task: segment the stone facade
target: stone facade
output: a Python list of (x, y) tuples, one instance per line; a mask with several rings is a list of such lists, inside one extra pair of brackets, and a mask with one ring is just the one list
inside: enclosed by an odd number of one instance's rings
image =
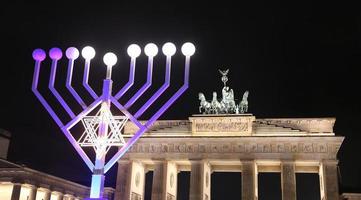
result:
[[(141, 163), (140, 171), (154, 170), (152, 200), (158, 200), (176, 199), (177, 195), (168, 188), (170, 181), (177, 176), (167, 171), (190, 171), (190, 200), (202, 200), (211, 199), (210, 191), (211, 173), (217, 171), (242, 172), (242, 200), (258, 200), (258, 183), (257, 176), (259, 172), (277, 172), (281, 173), (282, 198), (286, 200), (296, 199), (296, 173), (319, 173), (321, 200), (339, 199), (337, 169), (337, 153), (343, 141), (343, 137), (335, 135), (333, 131), (334, 118), (271, 119), (257, 119), (251, 115), (197, 115), (184, 120), (157, 121), (149, 131), (134, 145), (130, 149), (119, 162), (119, 167), (125, 163)], [(121, 200), (130, 198), (120, 198), (136, 192), (140, 199), (144, 199), (144, 191), (136, 191), (131, 188), (133, 180), (131, 175), (123, 173), (123, 167), (120, 167), (118, 174), (118, 180), (124, 180), (117, 183), (115, 199)], [(126, 124), (124, 134), (131, 136), (136, 128), (131, 124)]]
[[(0, 159), (0, 200), (36, 200), (40, 199), (45, 200), (81, 200), (89, 196), (90, 188), (73, 182), (38, 171)], [(105, 190), (104, 197), (109, 200), (113, 200), (114, 188), (106, 188)]]

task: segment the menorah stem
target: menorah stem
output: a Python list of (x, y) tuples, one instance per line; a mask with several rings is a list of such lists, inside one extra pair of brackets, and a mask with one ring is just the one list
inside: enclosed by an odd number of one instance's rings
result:
[(114, 97), (118, 100), (123, 96), (134, 83), (135, 69), (136, 62), (136, 58), (134, 57), (132, 57), (130, 62), (130, 66), (129, 79), (128, 81)]
[(39, 77), (40, 69), (41, 65), (41, 61), (36, 60), (35, 65), (34, 73), (33, 77), (32, 88), (33, 93), (34, 93), (41, 103), (52, 117), (59, 127), (63, 127), (63, 123), (51, 107), (40, 93), (37, 89)]
[[(104, 168), (106, 152), (107, 148), (106, 144), (102, 144), (104, 145), (99, 146), (96, 152), (96, 156), (94, 169), (92, 179), (90, 197), (93, 198), (100, 198), (103, 196), (104, 184), (105, 177), (104, 174)], [(108, 136), (108, 123), (106, 114), (105, 114), (107, 110), (110, 110), (111, 101), (112, 81), (108, 75), (103, 84), (103, 93), (101, 97), (102, 100), (100, 113), (101, 119), (99, 124), (98, 135), (97, 140), (105, 140)]]
[(68, 66), (67, 76), (66, 81), (66, 86), (69, 91), (73, 96), (76, 100), (82, 107), (84, 110), (87, 107), (83, 100), (82, 99), (75, 90), (72, 86), (72, 79), (73, 69), (74, 61), (73, 59), (69, 59)]
[(167, 56), (166, 59), (166, 66), (165, 77), (165, 81), (164, 83), (148, 101), (134, 114), (134, 116), (136, 119), (140, 117), (150, 106), (154, 103), (169, 86), (170, 84), (171, 66), (171, 56)]
[(153, 57), (149, 56), (148, 59), (147, 79), (147, 81), (146, 82), (134, 96), (126, 103), (124, 107), (127, 109), (133, 105), (147, 89), (151, 86), (152, 82), (153, 63)]
[[(105, 178), (104, 173), (104, 168), (105, 160), (106, 152), (105, 154), (106, 147), (101, 145), (100, 149), (97, 149), (96, 154), (95, 163), (93, 172), (91, 185), (90, 196), (92, 198), (99, 198), (103, 196), (104, 182)], [(104, 118), (104, 116), (99, 124), (98, 135), (98, 136), (97, 140), (101, 140), (105, 137), (107, 137), (108, 129), (108, 124)], [(101, 108), (102, 109), (106, 109), (109, 105), (105, 102), (103, 102)], [(102, 110), (101, 113), (105, 113)]]
[(90, 86), (88, 83), (89, 74), (90, 66), (90, 60), (86, 59), (85, 62), (84, 72), (83, 79), (83, 85), (85, 88), (94, 99), (98, 98), (97, 94), (94, 91)]

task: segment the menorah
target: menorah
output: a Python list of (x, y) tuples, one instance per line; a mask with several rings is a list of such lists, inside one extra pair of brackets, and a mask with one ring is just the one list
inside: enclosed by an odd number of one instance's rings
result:
[[(141, 48), (134, 43), (127, 48), (127, 52), (130, 57), (130, 72), (128, 81), (114, 96), (112, 93), (112, 67), (117, 63), (117, 56), (113, 53), (109, 52), (104, 55), (103, 60), (107, 67), (106, 76), (103, 82), (102, 94), (99, 96), (88, 83), (90, 68), (90, 63), (95, 55), (95, 51), (92, 47), (88, 46), (82, 49), (81, 53), (85, 61), (82, 85), (90, 95), (94, 101), (88, 105), (84, 101), (72, 86), (72, 81), (74, 62), (79, 56), (79, 51), (73, 47), (68, 48), (65, 53), (68, 60), (68, 65), (66, 81), (66, 87), (77, 102), (83, 109), (80, 113), (75, 114), (71, 108), (54, 86), (55, 82), (58, 62), (63, 56), (60, 48), (51, 48), (48, 55), (52, 59), (49, 83), (48, 85), (49, 89), (56, 99), (64, 109), (71, 119), (64, 123), (48, 102), (37, 89), (41, 64), (46, 57), (45, 51), (41, 49), (35, 49), (32, 55), (35, 62), (35, 67), (32, 85), (32, 90), (41, 103), (51, 116), (86, 164), (93, 173), (91, 182), (90, 199), (103, 199), (103, 195), (105, 174), (148, 129), (186, 90), (189, 84), (189, 79), (190, 57), (195, 53), (195, 46), (191, 43), (184, 43), (181, 50), (185, 58), (184, 83), (159, 109), (155, 111), (147, 121), (141, 122), (138, 120), (144, 113), (166, 90), (170, 86), (171, 70), (171, 58), (176, 52), (176, 48), (174, 44), (170, 43), (165, 43), (162, 48), (163, 53), (166, 57), (165, 75), (165, 79), (163, 84), (134, 114), (127, 111), (146, 91), (152, 85), (153, 67), (153, 59), (158, 53), (158, 48), (154, 43), (150, 43), (145, 46), (144, 51), (148, 58), (147, 71), (147, 79), (143, 86), (123, 105), (118, 100), (131, 88), (134, 83), (136, 59), (141, 53)], [(125, 141), (121, 132), (125, 124), (129, 120), (139, 128), (132, 137)], [(84, 127), (84, 133), (77, 139), (71, 134), (70, 129), (81, 121)], [(84, 150), (87, 147), (92, 147), (95, 152), (95, 162), (93, 163)], [(111, 147), (118, 147), (117, 152), (106, 161), (106, 155)], [(110, 108), (112, 104), (124, 115), (120, 116), (113, 116)], [(101, 107), (95, 115), (90, 115), (97, 107)]]

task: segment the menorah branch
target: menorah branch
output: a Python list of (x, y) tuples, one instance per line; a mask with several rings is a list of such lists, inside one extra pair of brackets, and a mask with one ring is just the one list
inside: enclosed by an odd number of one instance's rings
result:
[(66, 86), (69, 91), (80, 105), (81, 105), (83, 109), (86, 109), (87, 106), (86, 105), (82, 99), (72, 86), (72, 79), (73, 69), (74, 61), (73, 59), (69, 59), (68, 64), (68, 68), (66, 82)]
[(147, 80), (146, 82), (137, 92), (124, 106), (127, 109), (131, 107), (141, 96), (151, 85), (152, 84), (152, 80), (153, 64), (153, 57), (150, 57), (149, 55), (148, 60), (147, 76)]
[(180, 89), (161, 107), (147, 122), (144, 126), (149, 127), (168, 109), (188, 88), (189, 86), (189, 75), (190, 61), (190, 57), (186, 55), (185, 66), (184, 79), (184, 83)]
[(163, 84), (149, 100), (134, 114), (134, 117), (138, 119), (156, 100), (160, 97), (169, 86), (170, 84), (171, 66), (171, 56), (167, 56), (166, 59), (166, 66), (165, 77), (165, 81)]
[(131, 59), (130, 66), (129, 79), (127, 83), (122, 88), (114, 97), (117, 99), (120, 99), (129, 89), (134, 83), (135, 71), (136, 58), (132, 57)]
[(92, 97), (94, 99), (98, 98), (98, 96), (91, 87), (88, 83), (89, 76), (90, 64), (90, 60), (86, 60), (85, 63), (83, 79), (83, 82), (82, 83), (85, 88), (89, 93)]
[(54, 86), (55, 82), (56, 73), (57, 65), (57, 61), (58, 60), (54, 59), (52, 61), (50, 77), (49, 84), (48, 86), (50, 90), (59, 102), (69, 115), (72, 118), (76, 117), (75, 116), (75, 115), (71, 109), (62, 97), (55, 88)]
[(38, 90), (37, 88), (38, 84), (40, 69), (42, 60), (46, 59), (45, 58), (45, 52), (41, 50), (38, 49), (34, 51), (33, 56), (37, 59), (35, 63), (34, 75), (33, 76), (32, 89), (33, 93), (34, 93), (41, 103), (52, 117), (56, 123), (59, 127), (63, 127), (63, 123), (54, 111), (41, 94)]

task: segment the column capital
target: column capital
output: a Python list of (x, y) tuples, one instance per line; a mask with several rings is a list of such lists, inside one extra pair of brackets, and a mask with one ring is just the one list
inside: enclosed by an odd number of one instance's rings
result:
[(150, 160), (154, 163), (163, 163), (167, 161), (169, 161), (163, 158), (153, 158)]
[(48, 188), (43, 187), (39, 187), (38, 189), (45, 192), (50, 192), (52, 191)]
[(18, 186), (22, 186), (23, 184), (24, 183), (16, 182), (11, 182), (11, 184)]
[(256, 163), (256, 160), (252, 159), (242, 159), (240, 160), (242, 165), (244, 162), (245, 164), (250, 163)]
[(282, 159), (280, 160), (282, 165), (282, 163), (290, 163), (291, 164), (297, 162), (295, 160), (289, 159)]
[(200, 159), (196, 158), (198, 159), (188, 159), (188, 160), (191, 164), (194, 163), (201, 163), (208, 162), (208, 160), (206, 159), (198, 158)]
[(122, 159), (124, 158), (120, 159), (116, 162), (119, 164), (127, 163), (132, 162), (128, 159)]
[(322, 159), (321, 164), (326, 165), (338, 165), (339, 161), (337, 160), (323, 160)]

